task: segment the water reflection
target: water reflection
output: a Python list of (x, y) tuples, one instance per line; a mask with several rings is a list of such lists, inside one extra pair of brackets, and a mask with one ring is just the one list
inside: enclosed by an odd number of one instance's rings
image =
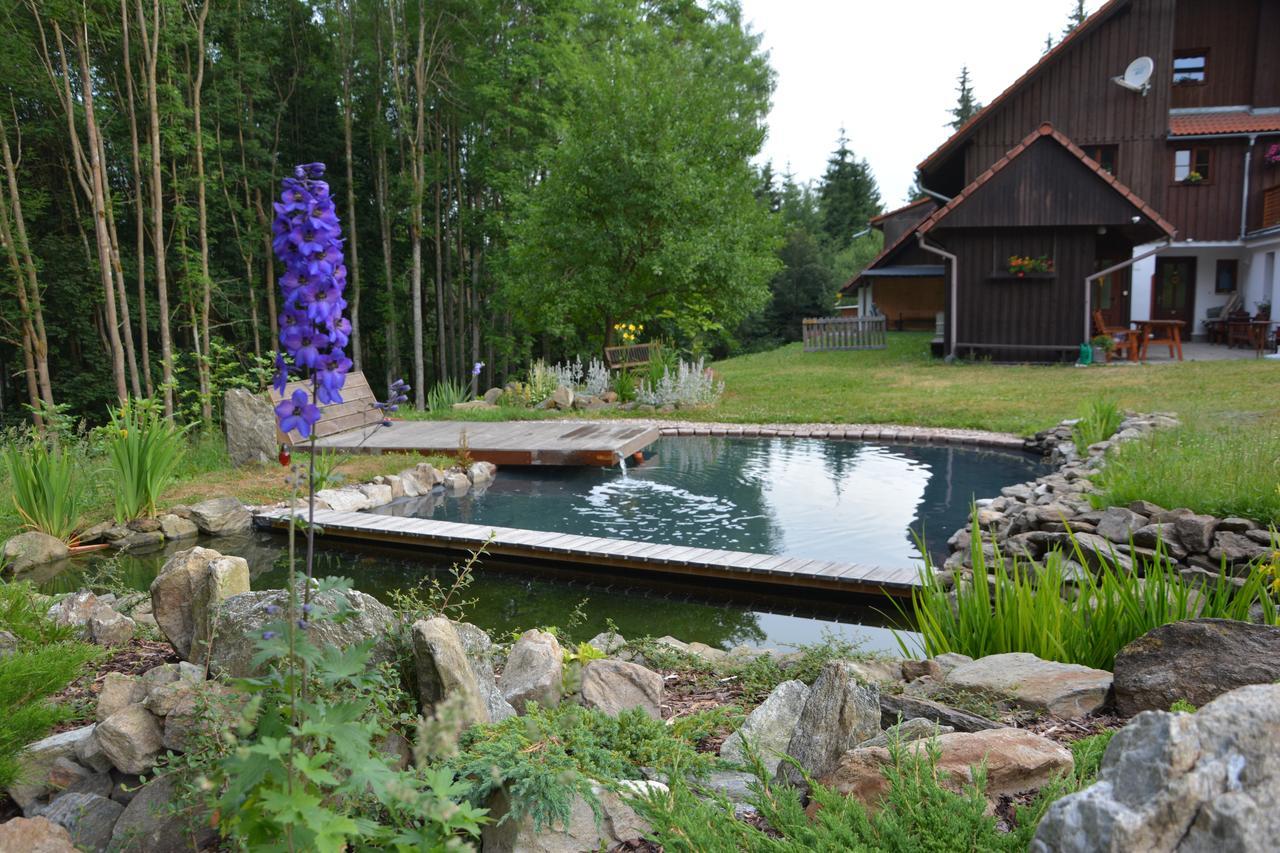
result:
[(1002, 486), (1039, 476), (1043, 466), (1025, 454), (954, 447), (885, 445), (826, 440), (693, 438), (661, 439), (647, 462), (624, 473), (613, 469), (505, 469), (487, 489), (460, 497), (438, 494), (398, 501), (379, 512), (414, 517), (890, 566), (911, 566), (922, 557), (916, 538), (922, 533), (930, 553), (939, 558), (945, 550), (945, 539), (965, 522), (972, 499), (997, 494)]

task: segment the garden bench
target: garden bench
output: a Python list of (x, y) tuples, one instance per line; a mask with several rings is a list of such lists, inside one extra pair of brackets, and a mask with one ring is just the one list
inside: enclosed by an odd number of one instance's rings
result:
[[(383, 412), (373, 406), (378, 401), (365, 377), (361, 371), (353, 371), (348, 374), (341, 392), (344, 402), (320, 406), (323, 418), (315, 425), (314, 434), (317, 439), (377, 424), (383, 419)], [(287, 384), (284, 395), (277, 394), (274, 388), (268, 389), (272, 406), (292, 395), (295, 390), (302, 389), (311, 394), (310, 380), (296, 380)], [(301, 440), (294, 434), (285, 435), (277, 430), (278, 443), (290, 445)]]
[(610, 370), (617, 370), (631, 367), (648, 365), (657, 358), (661, 347), (661, 343), (648, 343), (606, 347), (604, 352), (607, 366)]

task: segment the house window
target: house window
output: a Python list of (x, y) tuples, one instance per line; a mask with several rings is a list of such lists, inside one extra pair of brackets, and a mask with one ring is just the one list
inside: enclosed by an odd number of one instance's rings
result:
[(1099, 164), (1103, 170), (1114, 176), (1117, 172), (1118, 154), (1118, 145), (1091, 145), (1084, 148), (1085, 153), (1093, 160)]
[(1202, 85), (1206, 79), (1207, 51), (1203, 49), (1176, 51), (1173, 63), (1173, 84), (1178, 85)]
[(1211, 169), (1211, 150), (1206, 147), (1194, 147), (1175, 150), (1174, 177), (1175, 182), (1184, 183), (1200, 183), (1209, 181)]
[(1233, 293), (1237, 290), (1238, 261), (1234, 259), (1220, 259), (1216, 261), (1215, 284), (1215, 293)]

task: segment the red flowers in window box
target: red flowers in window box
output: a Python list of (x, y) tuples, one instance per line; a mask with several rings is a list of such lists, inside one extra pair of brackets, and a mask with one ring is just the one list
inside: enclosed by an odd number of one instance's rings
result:
[(1008, 271), (1020, 278), (1032, 273), (1052, 273), (1054, 269), (1054, 261), (1047, 256), (1036, 257), (1013, 255), (1008, 258)]

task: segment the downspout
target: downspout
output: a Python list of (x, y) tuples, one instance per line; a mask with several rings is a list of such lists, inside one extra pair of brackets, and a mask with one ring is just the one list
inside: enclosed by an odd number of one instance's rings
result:
[(938, 247), (929, 245), (926, 241), (923, 233), (915, 232), (921, 249), (932, 254), (940, 256), (949, 261), (950, 275), (950, 308), (948, 321), (950, 329), (950, 348), (947, 356), (954, 357), (957, 338), (958, 290), (957, 256)]
[(919, 188), (922, 193), (941, 202), (944, 205), (948, 204), (954, 199), (921, 186)]
[(1250, 171), (1252, 154), (1257, 138), (1257, 134), (1250, 134), (1248, 145), (1245, 150), (1241, 206), (1241, 219), (1239, 236), (1242, 242), (1247, 232), (1247, 218), (1250, 183)]
[(1091, 290), (1093, 282), (1117, 271), (1131, 267), (1137, 262), (1143, 260), (1156, 254), (1172, 245), (1174, 237), (1170, 236), (1162, 243), (1147, 251), (1086, 277), (1084, 293), (1084, 342), (1088, 343), (1092, 338), (1091, 297)]

